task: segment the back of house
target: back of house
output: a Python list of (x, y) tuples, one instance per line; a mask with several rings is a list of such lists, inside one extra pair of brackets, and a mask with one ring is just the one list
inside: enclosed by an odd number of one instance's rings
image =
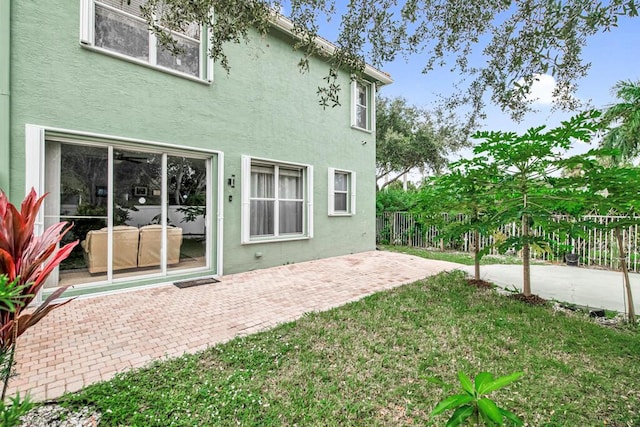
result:
[(231, 70), (228, 74), (208, 57), (209, 28), (191, 24), (173, 34), (181, 52), (173, 54), (160, 44), (139, 11), (144, 0), (4, 1), (0, 7), (0, 186), (16, 204), (32, 186), (38, 194), (49, 193), (37, 223), (38, 232), (61, 220), (75, 223), (65, 239), (82, 241), (46, 285), (47, 293), (62, 285), (75, 285), (71, 293), (82, 294), (208, 277), (375, 249), (375, 88), (392, 82), (389, 76), (368, 66), (355, 81), (347, 70), (339, 74), (342, 106), (322, 109), (316, 93), (329, 69), (325, 58), (311, 58), (310, 72), (300, 73), (297, 67), (301, 54), (293, 49), (294, 40), (288, 20), (274, 17), (274, 26), (266, 38), (255, 34), (250, 43), (226, 46)]

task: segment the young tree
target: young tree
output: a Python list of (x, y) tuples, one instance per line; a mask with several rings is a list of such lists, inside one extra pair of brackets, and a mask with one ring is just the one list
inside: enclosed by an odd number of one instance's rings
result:
[(421, 168), (430, 170), (436, 173), (440, 172), (447, 164), (446, 156), (464, 146), (464, 136), (452, 115), (448, 115), (441, 111), (436, 111), (432, 113), (415, 106), (408, 105), (405, 99), (401, 98), (390, 99), (382, 97), (377, 101), (376, 116), (376, 181), (386, 178), (385, 182), (380, 185), (381, 189), (393, 183), (413, 169)]
[(496, 183), (493, 194), (497, 208), (496, 220), (500, 223), (505, 224), (516, 221), (520, 223), (519, 235), (509, 237), (501, 246), (502, 251), (509, 249), (522, 250), (523, 270), (523, 295), (531, 296), (530, 263), (530, 253), (533, 246), (548, 248), (549, 242), (543, 237), (533, 235), (531, 227), (535, 224), (552, 228), (552, 220), (559, 202), (571, 199), (572, 188), (560, 184), (567, 182), (549, 179), (566, 165), (564, 157), (574, 141), (589, 142), (592, 134), (598, 129), (595, 119), (599, 116), (599, 112), (591, 111), (574, 117), (557, 128), (545, 132), (545, 126), (530, 129), (522, 135), (499, 132), (479, 132), (474, 137), (482, 141), (474, 148), (475, 155), (474, 162), (485, 165), (485, 171), (496, 175)]
[[(442, 239), (457, 238), (469, 232), (473, 232), (474, 272), (475, 279), (480, 280), (480, 260), (488, 248), (481, 248), (481, 236), (489, 236), (497, 227), (493, 213), (495, 205), (495, 199), (491, 196), (495, 190), (495, 175), (488, 170), (486, 166), (473, 159), (458, 162), (451, 165), (451, 172), (431, 179), (422, 186), (416, 206), (417, 211), (431, 224), (438, 224), (438, 228), (442, 230), (440, 234)], [(446, 214), (447, 220), (442, 219)]]
[(613, 126), (605, 135), (601, 143), (602, 148), (615, 149), (620, 153), (613, 158), (615, 162), (623, 161), (632, 159), (640, 153), (640, 81), (635, 82), (631, 81), (620, 81), (614, 86), (613, 91), (620, 102), (609, 106), (605, 111), (601, 119), (602, 123), (608, 127)]
[(640, 224), (640, 198), (638, 198), (638, 188), (640, 188), (640, 169), (626, 166), (605, 166), (600, 160), (603, 155), (617, 155), (607, 150), (594, 150), (582, 156), (577, 156), (567, 161), (568, 166), (579, 167), (582, 172), (579, 182), (580, 186), (573, 194), (573, 203), (580, 206), (583, 212), (611, 216), (610, 221), (603, 223), (596, 221), (581, 221), (580, 226), (590, 230), (595, 230), (599, 229), (613, 234), (616, 240), (620, 265), (622, 273), (626, 299), (628, 319), (632, 324), (636, 322), (635, 311), (627, 263), (628, 254), (623, 239), (624, 232)]
[[(589, 66), (582, 60), (582, 51), (589, 36), (614, 28), (621, 16), (638, 17), (638, 0), (608, 0), (601, 2), (595, 0), (554, 2), (498, 2), (486, 0), (411, 0), (401, 3), (394, 0), (351, 2), (339, 10), (333, 0), (297, 0), (278, 2), (263, 0), (149, 0), (144, 8), (148, 22), (166, 46), (177, 48), (178, 42), (170, 36), (169, 31), (195, 21), (207, 25), (211, 32), (209, 54), (228, 71), (230, 65), (225, 52), (227, 43), (240, 43), (249, 39), (255, 30), (261, 35), (268, 31), (279, 10), (285, 5), (299, 40), (298, 47), (302, 49), (301, 69), (308, 69), (310, 55), (327, 56), (331, 67), (326, 87), (319, 91), (323, 105), (338, 104), (339, 85), (335, 84), (337, 70), (351, 72), (364, 69), (364, 60), (379, 66), (400, 56), (422, 55), (425, 74), (437, 66), (447, 66), (461, 77), (458, 94), (451, 99), (454, 106), (463, 103), (471, 106), (470, 127), (482, 111), (487, 92), (493, 102), (519, 120), (528, 109), (527, 94), (537, 75), (549, 73), (558, 81), (554, 100), (560, 107), (573, 108), (578, 102), (574, 95), (577, 81), (587, 74)], [(342, 13), (335, 52), (322, 51), (313, 42), (318, 34), (320, 22), (334, 17), (338, 10)], [(478, 62), (470, 61), (471, 57), (479, 57)]]

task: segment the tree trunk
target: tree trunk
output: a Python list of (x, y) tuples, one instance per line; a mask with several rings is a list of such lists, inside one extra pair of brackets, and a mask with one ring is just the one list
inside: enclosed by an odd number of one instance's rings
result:
[(624, 248), (624, 244), (621, 232), (619, 228), (615, 228), (614, 233), (618, 243), (618, 247), (620, 256), (620, 261), (622, 269), (626, 294), (627, 304), (628, 319), (630, 323), (635, 325), (636, 321), (636, 317), (635, 312), (630, 282), (629, 274), (626, 261), (626, 253)]
[(474, 246), (474, 268), (475, 278), (476, 280), (480, 280), (480, 259), (479, 255), (480, 251), (480, 241), (479, 232), (476, 230), (474, 230), (474, 237), (475, 241)]
[(395, 176), (394, 178), (388, 179), (388, 174), (393, 171), (388, 172), (376, 177), (376, 181), (386, 176), (387, 180), (380, 186), (380, 190), (381, 190), (398, 180), (408, 173), (411, 169), (410, 167), (409, 169), (405, 169), (401, 171), (399, 175)]
[(523, 293), (526, 297), (531, 295), (530, 268), (530, 248), (528, 240), (529, 234), (529, 220), (528, 215), (522, 215), (522, 237), (524, 241), (522, 249), (523, 273)]

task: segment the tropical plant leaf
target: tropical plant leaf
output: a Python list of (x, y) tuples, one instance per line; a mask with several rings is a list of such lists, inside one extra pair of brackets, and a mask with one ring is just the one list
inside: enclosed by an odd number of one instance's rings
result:
[(433, 410), (431, 413), (432, 416), (437, 415), (447, 410), (461, 406), (466, 404), (472, 401), (473, 397), (466, 394), (457, 394), (449, 397), (440, 402)]
[(505, 409), (501, 408), (499, 408), (499, 410), (503, 416), (505, 418), (506, 418), (518, 426), (523, 426), (524, 424), (523, 420), (513, 413)]
[(475, 389), (479, 395), (485, 394), (484, 388), (494, 380), (493, 375), (487, 372), (482, 372), (475, 376), (474, 382), (475, 384)]
[(10, 282), (16, 279), (16, 269), (14, 260), (10, 253), (7, 250), (0, 248), (0, 274), (5, 274), (8, 278)]
[(456, 427), (460, 425), (468, 418), (472, 415), (474, 410), (471, 405), (464, 405), (466, 406), (459, 407), (453, 414), (447, 422), (446, 427)]
[[(34, 225), (45, 196), (38, 198), (33, 188), (22, 202), (20, 213), (8, 200), (4, 192), (0, 192), (0, 274), (6, 275), (11, 282), (15, 280), (21, 292), (12, 296), (12, 300), (5, 303), (6, 307), (15, 311), (4, 311), (0, 312), (0, 349), (10, 347), (16, 335), (18, 336), (41, 320), (50, 311), (67, 303), (53, 304), (52, 301), (60, 296), (66, 287), (59, 288), (42, 304), (31, 313), (21, 313), (22, 309), (31, 303), (44, 284), (49, 275), (70, 253), (77, 244), (77, 240), (58, 249), (58, 245), (63, 237), (70, 229), (64, 221), (48, 227), (40, 236), (34, 236)], [(14, 319), (18, 319), (18, 330), (14, 331), (16, 323)]]
[(77, 239), (76, 241), (69, 243), (59, 250), (47, 263), (34, 282), (34, 286), (39, 287), (47, 279), (49, 275), (63, 260), (67, 258), (70, 253), (79, 242)]
[(519, 379), (523, 374), (523, 372), (516, 372), (509, 375), (498, 378), (493, 381), (489, 384), (485, 385), (483, 389), (483, 394), (490, 393), (507, 385)]
[(477, 401), (478, 408), (483, 418), (488, 419), (497, 424), (501, 426), (503, 418), (502, 414), (497, 406), (491, 399), (486, 398), (482, 398)]
[(465, 392), (472, 396), (475, 396), (475, 392), (473, 384), (470, 379), (464, 372), (461, 371), (458, 373), (458, 377), (462, 387)]

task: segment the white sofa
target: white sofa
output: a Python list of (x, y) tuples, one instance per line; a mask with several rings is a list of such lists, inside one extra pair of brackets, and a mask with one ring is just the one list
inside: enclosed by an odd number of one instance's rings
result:
[[(119, 270), (143, 267), (160, 266), (162, 225), (148, 225), (140, 228), (129, 226), (113, 226), (113, 270)], [(107, 243), (108, 231), (106, 227), (99, 230), (92, 230), (87, 233), (85, 240), (81, 244), (88, 268), (89, 273), (99, 273), (107, 271)], [(182, 239), (182, 228), (167, 226), (168, 264), (175, 264), (179, 262)]]
[[(156, 266), (160, 265), (160, 256), (162, 244), (162, 225), (148, 225), (140, 228), (139, 247), (137, 257), (138, 267), (143, 267)], [(178, 264), (180, 256), (180, 250), (182, 242), (182, 229), (177, 227), (167, 226), (167, 265)]]
[[(137, 227), (127, 226), (114, 226), (113, 231), (113, 270), (136, 268), (137, 263), (139, 236), (139, 231)], [(107, 271), (107, 250), (108, 230), (106, 227), (99, 230), (92, 230), (88, 232), (85, 240), (81, 242), (88, 268), (90, 273), (99, 273)]]

